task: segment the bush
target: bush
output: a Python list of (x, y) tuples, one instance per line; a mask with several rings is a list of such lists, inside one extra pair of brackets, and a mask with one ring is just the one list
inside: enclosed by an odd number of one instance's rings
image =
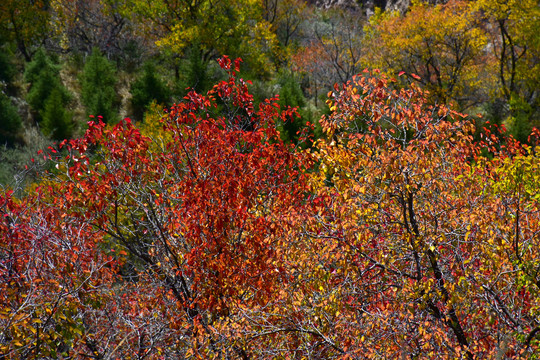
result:
[(85, 64), (80, 80), (82, 88), (82, 100), (87, 110), (87, 115), (103, 116), (103, 122), (116, 123), (117, 116), (118, 98), (115, 90), (116, 80), (116, 73), (113, 64), (103, 57), (98, 49), (94, 49)]
[(25, 145), (16, 145), (12, 147), (7, 147), (3, 144), (0, 144), (0, 190), (4, 185), (16, 191), (22, 191), (28, 185), (36, 181), (38, 176), (42, 175), (46, 163), (39, 160), (35, 155), (41, 150), (46, 149), (53, 144), (44, 137), (38, 129), (33, 127), (25, 128), (18, 136)]

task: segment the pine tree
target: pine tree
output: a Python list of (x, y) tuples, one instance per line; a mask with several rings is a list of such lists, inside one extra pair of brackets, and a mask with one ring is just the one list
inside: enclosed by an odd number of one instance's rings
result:
[(35, 112), (35, 116), (39, 123), (42, 121), (46, 103), (51, 94), (55, 91), (59, 94), (61, 107), (65, 107), (71, 99), (70, 93), (63, 85), (60, 78), (60, 68), (51, 61), (49, 57), (40, 49), (36, 54), (33, 61), (29, 63), (25, 71), (24, 77), (26, 81), (30, 83), (30, 89), (27, 96), (27, 101)]
[(8, 96), (8, 94), (14, 95), (15, 91), (13, 84), (13, 80), (16, 74), (16, 70), (12, 61), (11, 57), (4, 47), (0, 47), (0, 147), (5, 145), (12, 146), (21, 141), (22, 122), (16, 108), (12, 103)]
[(196, 92), (203, 93), (208, 88), (207, 64), (203, 61), (202, 57), (202, 53), (200, 44), (195, 43), (191, 48), (189, 60), (190, 60), (189, 74), (187, 82), (188, 87), (196, 91)]
[(41, 74), (45, 71), (51, 72), (55, 76), (59, 75), (59, 67), (55, 65), (42, 49), (39, 49), (35, 54), (33, 59), (26, 67), (24, 75), (24, 80), (29, 83), (33, 84), (37, 82), (41, 76)]
[(71, 137), (73, 130), (73, 125), (72, 116), (65, 108), (63, 104), (62, 95), (59, 89), (54, 89), (45, 103), (44, 110), (42, 116), (43, 119), (42, 124), (42, 132), (53, 139), (58, 141), (69, 138)]
[(8, 51), (5, 46), (0, 46), (0, 82), (5, 84), (5, 90), (7, 94), (14, 95), (15, 93), (15, 88), (13, 85), (13, 81), (17, 71), (14, 65), (12, 59), (12, 55)]
[(114, 123), (117, 117), (116, 113), (118, 105), (118, 97), (115, 90), (116, 80), (116, 73), (113, 64), (103, 57), (98, 49), (94, 49), (92, 52), (85, 65), (80, 80), (82, 88), (82, 100), (87, 109), (87, 115), (102, 116), (105, 122)]
[(20, 133), (22, 129), (22, 124), (21, 119), (15, 107), (10, 100), (4, 93), (0, 91), (0, 146), (12, 146), (21, 141), (20, 138)]
[(279, 94), (280, 98), (279, 103), (283, 108), (289, 107), (296, 107), (299, 114), (300, 118), (289, 119), (279, 125), (282, 140), (297, 143), (299, 138), (298, 132), (306, 126), (306, 121), (311, 121), (312, 116), (309, 110), (305, 109), (306, 101), (299, 84), (291, 73), (281, 72), (278, 81), (281, 87)]
[(131, 86), (132, 102), (135, 118), (141, 120), (145, 111), (150, 104), (155, 101), (159, 104), (166, 104), (170, 96), (170, 91), (160, 77), (156, 75), (156, 68), (150, 61), (144, 65), (142, 76)]

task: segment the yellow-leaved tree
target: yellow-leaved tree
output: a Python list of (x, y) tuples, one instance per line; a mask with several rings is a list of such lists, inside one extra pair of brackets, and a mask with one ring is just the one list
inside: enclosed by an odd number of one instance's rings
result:
[(506, 119), (514, 135), (521, 141), (525, 141), (530, 133), (532, 125), (538, 126), (540, 119), (538, 93), (540, 86), (540, 36), (538, 30), (540, 26), (540, 7), (537, 1), (531, 0), (477, 0), (473, 5), (489, 26), (490, 44), (489, 50), (496, 61), (494, 72), (498, 76), (497, 94), (507, 105), (508, 112), (498, 115), (502, 118)]
[(137, 0), (130, 0), (125, 3), (124, 13), (134, 16), (142, 31), (148, 36), (152, 37), (162, 49), (181, 55), (187, 47), (194, 43), (198, 43), (202, 49), (204, 62), (224, 54), (236, 57), (241, 57), (252, 70), (266, 73), (270, 67), (270, 55), (277, 44), (276, 36), (269, 22), (264, 19), (262, 5), (258, 0), (213, 1), (203, 0), (189, 1), (177, 0), (169, 1), (161, 0), (152, 2)]
[[(315, 154), (320, 164), (318, 173), (313, 174), (313, 188), (323, 206), (314, 211), (318, 225), (307, 226), (306, 238), (312, 243), (311, 274), (304, 275), (308, 282), (301, 320), (297, 320), (297, 328), (322, 335), (327, 352), (325, 358), (490, 358), (528, 358), (538, 350), (539, 264), (538, 258), (539, 202), (534, 190), (539, 180), (536, 152), (510, 139), (497, 151), (497, 137), (487, 132), (480, 143), (473, 141), (474, 122), (444, 106), (430, 106), (427, 93), (415, 86), (400, 89), (395, 80), (379, 75), (375, 72), (356, 77), (342, 87), (336, 86), (330, 94), (330, 115), (320, 121), (327, 138), (315, 144)], [(493, 160), (479, 155), (486, 147), (494, 154)]]
[(392, 74), (403, 72), (416, 75), (415, 79), (431, 92), (430, 98), (434, 102), (457, 105), (460, 110), (466, 109), (485, 100), (494, 83), (493, 59), (485, 50), (488, 43), (488, 37), (470, 2), (453, 0), (443, 5), (431, 5), (421, 1), (413, 1), (409, 10), (403, 17), (398, 13), (385, 13), (377, 12), (366, 27), (364, 62), (366, 66), (380, 69)]

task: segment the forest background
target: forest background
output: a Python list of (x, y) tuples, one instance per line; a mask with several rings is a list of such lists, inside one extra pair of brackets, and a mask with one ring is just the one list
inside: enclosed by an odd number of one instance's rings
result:
[(335, 5), (294, 0), (155, 0), (4, 0), (0, 5), (0, 353), (12, 358), (217, 358), (246, 359), (449, 358), (538, 358), (540, 349), (540, 228), (539, 161), (540, 7), (537, 0), (465, 0), (400, 2), (338, 1)]
[(518, 140), (525, 141), (538, 120), (538, 66), (537, 7), (534, 2), (454, 1), (446, 5), (419, 1), (402, 4), (379, 2), (346, 2), (314, 5), (301, 1), (257, 1), (209, 2), (159, 1), (149, 4), (143, 1), (5, 1), (0, 7), (0, 40), (3, 44), (0, 59), (2, 90), (0, 105), (0, 141), (2, 148), (0, 167), (0, 183), (12, 183), (38, 149), (48, 147), (52, 142), (83, 135), (89, 115), (102, 115), (107, 123), (114, 123), (126, 116), (138, 121), (181, 99), (190, 88), (203, 93), (224, 76), (214, 60), (223, 54), (244, 59), (243, 76), (251, 81), (256, 103), (276, 94), (280, 94), (280, 104), (298, 107), (303, 120), (281, 125), (283, 139), (295, 140), (297, 130), (307, 122), (316, 123), (322, 114), (327, 113), (326, 94), (335, 83), (343, 83), (364, 69), (376, 68), (394, 77), (403, 70), (410, 80), (430, 91), (431, 102), (449, 105), (493, 124), (504, 124)]

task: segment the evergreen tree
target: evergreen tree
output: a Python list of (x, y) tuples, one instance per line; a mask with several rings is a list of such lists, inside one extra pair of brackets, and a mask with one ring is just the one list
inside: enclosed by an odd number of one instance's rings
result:
[(85, 64), (80, 80), (82, 88), (82, 100), (87, 109), (87, 115), (103, 116), (103, 121), (111, 123), (116, 121), (116, 113), (118, 105), (118, 98), (115, 90), (116, 80), (116, 73), (113, 64), (103, 57), (99, 50), (95, 48)]
[(532, 122), (534, 111), (530, 104), (522, 98), (516, 94), (514, 94), (509, 102), (510, 112), (509, 127), (509, 131), (513, 136), (516, 139), (523, 143), (527, 143), (533, 127)]
[(202, 52), (200, 44), (195, 43), (191, 48), (189, 60), (190, 60), (189, 75), (187, 81), (188, 87), (194, 90), (199, 93), (202, 93), (207, 90), (208, 85), (207, 64), (203, 60), (202, 56)]
[(296, 143), (298, 142), (298, 132), (306, 126), (306, 121), (309, 121), (312, 117), (310, 112), (305, 108), (306, 104), (306, 101), (299, 84), (291, 73), (281, 72), (279, 75), (278, 81), (281, 88), (279, 92), (280, 99), (279, 104), (284, 108), (289, 107), (296, 107), (301, 117), (299, 118), (289, 119), (286, 122), (279, 124), (281, 136), (284, 141), (290, 141)]
[(13, 85), (13, 80), (16, 74), (16, 70), (10, 55), (3, 45), (0, 48), (0, 147), (7, 145), (8, 146), (13, 146), (18, 142), (22, 142), (21, 138), (22, 122), (16, 108), (12, 103), (7, 94), (15, 95), (15, 89)]
[(6, 88), (6, 93), (14, 95), (15, 91), (12, 83), (14, 78), (16, 74), (16, 69), (12, 61), (12, 57), (9, 53), (5, 46), (0, 46), (0, 83), (4, 83)]
[(155, 100), (158, 104), (165, 104), (169, 101), (170, 91), (160, 77), (156, 75), (156, 71), (155, 67), (151, 62), (147, 62), (143, 68), (143, 74), (139, 79), (135, 81), (131, 88), (133, 110), (135, 118), (139, 120), (142, 120), (143, 115), (149, 105)]
[(55, 140), (60, 141), (71, 137), (73, 130), (72, 114), (67, 111), (63, 105), (62, 94), (58, 88), (55, 87), (45, 103), (44, 109), (42, 117), (43, 118), (42, 125), (42, 132), (46, 135)]
[(16, 107), (12, 104), (10, 100), (4, 93), (0, 91), (0, 146), (6, 145), (10, 147), (21, 141), (20, 134), (22, 130), (22, 124), (21, 119), (17, 111)]
[(39, 49), (34, 56), (33, 60), (27, 65), (25, 70), (24, 77), (25, 81), (31, 84), (38, 82), (43, 72), (50, 72), (55, 76), (59, 76), (60, 68), (52, 62), (52, 61), (46, 54), (43, 49)]
[(45, 109), (45, 105), (50, 95), (56, 90), (61, 98), (60, 104), (63, 108), (67, 105), (71, 98), (68, 90), (62, 85), (60, 77), (60, 68), (51, 61), (41, 48), (36, 54), (32, 62), (29, 63), (25, 71), (24, 77), (25, 81), (29, 82), (31, 86), (27, 96), (27, 101), (36, 113), (36, 118), (39, 122), (43, 119), (42, 115)]

